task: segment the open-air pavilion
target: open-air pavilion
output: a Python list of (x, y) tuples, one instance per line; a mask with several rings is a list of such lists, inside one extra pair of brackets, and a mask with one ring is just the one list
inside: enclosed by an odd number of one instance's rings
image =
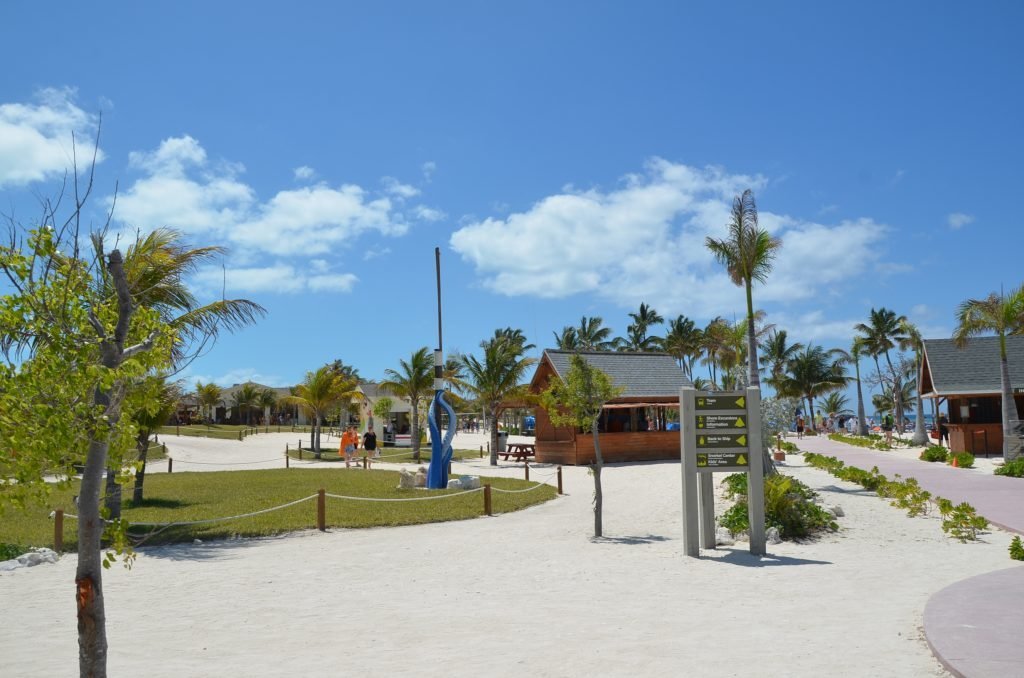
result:
[[(680, 389), (691, 384), (673, 358), (663, 353), (578, 352), (589, 364), (608, 374), (615, 386), (624, 389), (620, 396), (605, 404), (599, 422), (599, 432), (603, 461), (616, 462), (680, 459), (679, 398)], [(593, 437), (590, 432), (563, 426), (555, 426), (544, 409), (539, 407), (536, 411), (536, 461), (573, 465), (591, 464), (595, 460)], [(539, 393), (547, 388), (552, 379), (563, 379), (569, 370), (572, 351), (545, 350), (530, 385), (532, 393)]]
[[(952, 339), (924, 339), (924, 354), (919, 382), (922, 398), (935, 400), (937, 406), (947, 402), (949, 417), (948, 425), (950, 449), (955, 452), (968, 451), (976, 455), (1001, 454), (1003, 441), (1001, 405), (1001, 382), (998, 337), (979, 337), (970, 339), (964, 348), (958, 348)], [(1006, 338), (1010, 384), (1018, 414), (1024, 409), (1024, 336), (1011, 336)]]

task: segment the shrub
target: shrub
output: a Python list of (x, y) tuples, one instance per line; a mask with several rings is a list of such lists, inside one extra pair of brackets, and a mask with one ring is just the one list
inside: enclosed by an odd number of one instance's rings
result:
[(1020, 536), (1015, 536), (1011, 542), (1009, 549), (1010, 558), (1014, 560), (1024, 561), (1024, 544), (1022, 541)]
[[(788, 539), (806, 537), (823, 530), (837, 530), (838, 526), (829, 512), (814, 503), (816, 493), (797, 479), (777, 474), (764, 478), (765, 510), (765, 526), (778, 528), (781, 538)], [(719, 518), (719, 524), (735, 535), (749, 530), (746, 474), (734, 474), (727, 477), (725, 481), (727, 496), (734, 497), (738, 501)]]
[(929, 462), (946, 462), (948, 455), (947, 451), (944, 447), (936, 445), (927, 447), (920, 455), (919, 459)]
[(8, 560), (12, 560), (27, 552), (27, 547), (25, 547), (13, 544), (4, 543), (0, 543), (0, 562)]
[[(955, 506), (949, 500), (944, 500), (946, 510), (943, 516), (942, 527), (943, 531), (962, 542), (977, 540), (978, 533), (988, 528), (988, 521), (982, 516), (978, 516), (974, 507), (964, 502)], [(944, 506), (940, 504), (940, 512)]]
[(969, 468), (973, 467), (975, 459), (974, 455), (966, 451), (952, 454), (951, 457), (956, 460), (956, 466), (963, 468)]
[(783, 441), (781, 444), (781, 448), (784, 452), (791, 453), (799, 453), (800, 451), (796, 444), (788, 441)]
[(995, 474), (1000, 475), (1019, 478), (1024, 477), (1024, 457), (1020, 457), (1012, 461), (1006, 463), (995, 470)]

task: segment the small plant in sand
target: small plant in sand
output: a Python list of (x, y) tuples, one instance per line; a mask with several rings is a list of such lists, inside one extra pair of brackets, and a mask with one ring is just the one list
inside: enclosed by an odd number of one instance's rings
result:
[(919, 459), (928, 462), (946, 462), (948, 457), (948, 452), (944, 447), (937, 445), (932, 445), (923, 450), (919, 456)]
[[(765, 514), (766, 526), (778, 528), (782, 539), (804, 538), (825, 530), (836, 531), (838, 527), (830, 513), (815, 503), (816, 493), (803, 483), (793, 477), (777, 474), (764, 478)], [(737, 473), (726, 477), (723, 482), (727, 498), (735, 499), (736, 503), (720, 517), (719, 524), (734, 535), (749, 531), (747, 495), (747, 474)]]
[(1020, 536), (1015, 536), (1010, 544), (1009, 551), (1011, 559), (1020, 561), (1024, 561), (1024, 544), (1022, 541)]
[(1004, 476), (1020, 478), (1024, 477), (1024, 458), (1018, 458), (1005, 464), (994, 471), (995, 474)]
[(962, 542), (978, 540), (978, 534), (988, 528), (988, 521), (982, 516), (977, 515), (976, 508), (965, 502), (955, 505), (948, 499), (938, 498), (937, 503), (942, 519), (942, 529), (946, 533)]

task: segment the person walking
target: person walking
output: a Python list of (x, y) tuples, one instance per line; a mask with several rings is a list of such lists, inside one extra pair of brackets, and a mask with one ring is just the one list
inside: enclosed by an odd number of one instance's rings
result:
[(377, 448), (377, 437), (371, 425), (363, 436), (363, 447), (367, 454), (367, 468), (371, 467), (370, 459), (378, 455)]
[(358, 434), (355, 430), (354, 426), (350, 426), (342, 433), (339, 453), (344, 455), (346, 469), (351, 466), (351, 462), (359, 442)]
[(796, 424), (797, 438), (802, 439), (803, 437), (805, 425), (804, 419), (802, 414), (798, 414)]
[(885, 435), (885, 444), (891, 446), (892, 444), (894, 421), (892, 415), (887, 413), (883, 418), (882, 429)]

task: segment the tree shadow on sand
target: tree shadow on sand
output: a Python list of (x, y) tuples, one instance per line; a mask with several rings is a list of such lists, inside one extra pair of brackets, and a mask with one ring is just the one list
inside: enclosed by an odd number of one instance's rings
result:
[(657, 535), (648, 535), (644, 536), (630, 536), (612, 537), (604, 536), (591, 538), (592, 543), (636, 545), (668, 541), (668, 537)]
[(763, 556), (755, 556), (746, 550), (717, 548), (714, 553), (726, 553), (721, 557), (703, 556), (702, 559), (715, 561), (737, 566), (757, 568), (787, 566), (814, 565), (832, 565), (832, 561), (825, 561), (799, 558), (770, 554)]

